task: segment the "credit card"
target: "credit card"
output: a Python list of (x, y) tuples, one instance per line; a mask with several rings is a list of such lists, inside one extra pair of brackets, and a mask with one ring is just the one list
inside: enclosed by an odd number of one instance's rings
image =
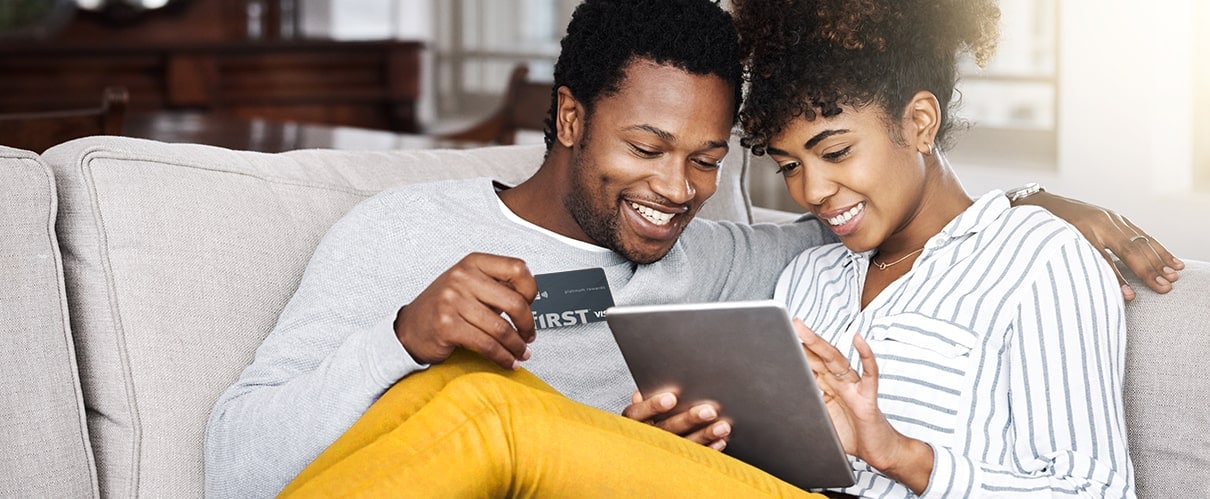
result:
[(604, 311), (615, 304), (605, 274), (602, 268), (589, 268), (585, 269), (535, 275), (539, 293), (531, 306), (536, 329), (547, 329), (565, 327), (604, 321), (605, 317)]

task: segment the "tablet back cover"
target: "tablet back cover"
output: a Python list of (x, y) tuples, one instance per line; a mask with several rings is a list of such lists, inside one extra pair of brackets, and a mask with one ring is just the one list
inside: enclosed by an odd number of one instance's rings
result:
[(719, 404), (721, 417), (732, 422), (732, 433), (724, 452), (801, 488), (841, 488), (854, 484), (852, 469), (837, 437), (799, 341), (782, 304), (771, 300), (763, 301), (676, 305), (613, 307), (606, 313), (609, 325), (643, 397), (668, 389), (679, 394), (677, 412), (708, 399)]

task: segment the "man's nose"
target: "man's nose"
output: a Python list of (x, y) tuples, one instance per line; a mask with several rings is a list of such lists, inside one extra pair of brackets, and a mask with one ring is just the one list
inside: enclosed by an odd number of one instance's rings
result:
[(662, 165), (652, 179), (650, 185), (655, 193), (666, 198), (670, 201), (677, 204), (687, 204), (696, 197), (697, 191), (690, 178), (688, 161), (682, 159), (678, 160), (671, 160)]

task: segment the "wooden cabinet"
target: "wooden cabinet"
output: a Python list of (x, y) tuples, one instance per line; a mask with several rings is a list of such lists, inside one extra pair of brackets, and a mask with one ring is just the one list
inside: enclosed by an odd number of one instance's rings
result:
[(130, 92), (130, 114), (163, 110), (194, 110), (246, 117), (386, 129), (404, 132), (417, 132), (416, 105), (420, 90), (421, 42), (379, 41), (350, 42), (302, 40), (271, 40), (107, 45), (103, 43), (67, 41), (52, 44), (0, 45), (0, 113), (61, 109), (94, 106), (105, 86), (122, 85)]

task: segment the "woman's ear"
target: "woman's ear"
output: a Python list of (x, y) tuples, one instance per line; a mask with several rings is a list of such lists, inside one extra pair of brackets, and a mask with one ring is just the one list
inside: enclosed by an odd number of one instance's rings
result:
[(557, 91), (557, 104), (555, 110), (556, 139), (562, 145), (570, 149), (579, 142), (582, 135), (585, 122), (584, 117), (584, 108), (571, 93), (568, 87), (560, 86)]
[(915, 94), (909, 102), (906, 108), (905, 122), (909, 141), (912, 146), (921, 153), (927, 155), (931, 154), (936, 141), (936, 137), (940, 127), (941, 113), (939, 100), (930, 92), (926, 91), (920, 91)]

